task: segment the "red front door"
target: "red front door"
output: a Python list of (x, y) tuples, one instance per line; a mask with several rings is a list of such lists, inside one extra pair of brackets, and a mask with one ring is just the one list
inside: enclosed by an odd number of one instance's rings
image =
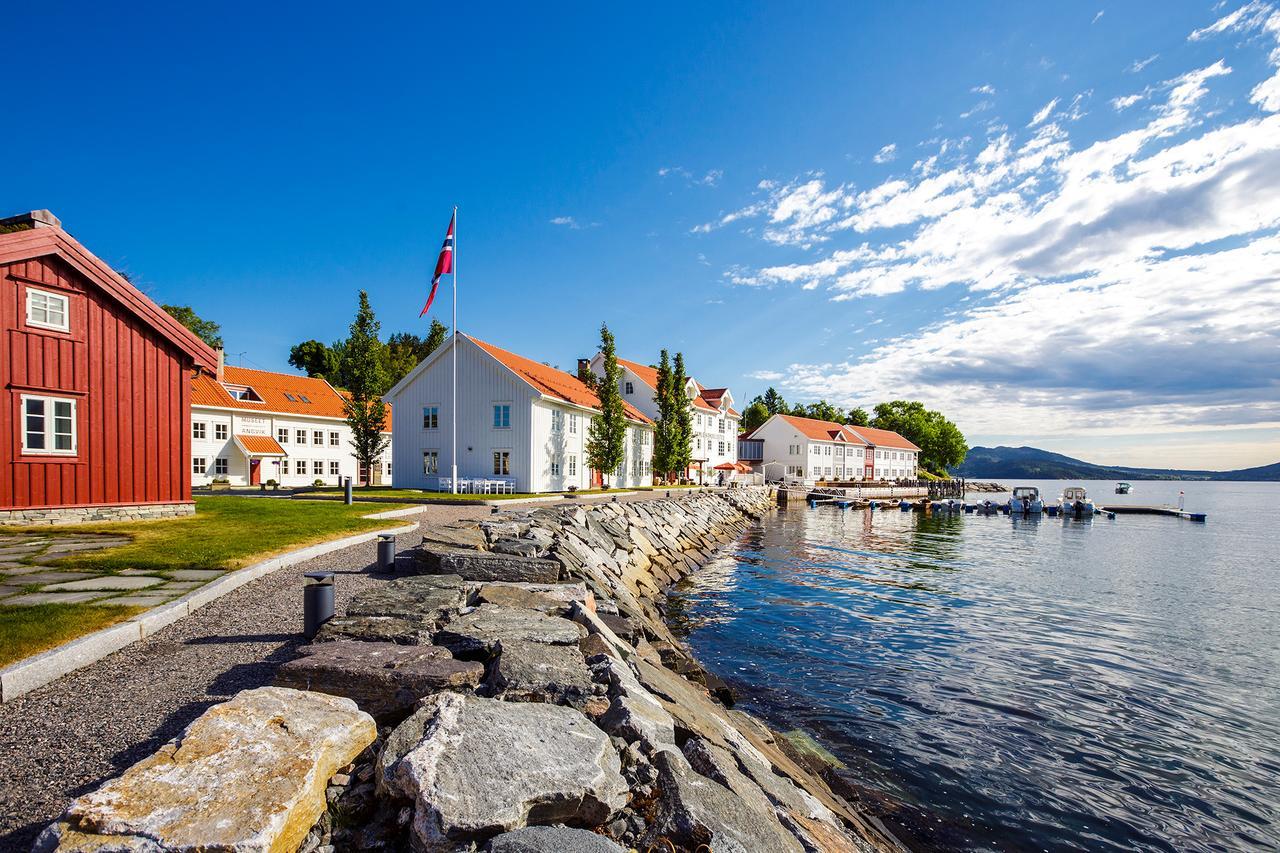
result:
[(250, 476), (250, 485), (260, 485), (261, 481), (261, 459), (251, 459), (249, 464)]
[(591, 488), (601, 488), (603, 485), (603, 480), (602, 473), (593, 469), (591, 470)]

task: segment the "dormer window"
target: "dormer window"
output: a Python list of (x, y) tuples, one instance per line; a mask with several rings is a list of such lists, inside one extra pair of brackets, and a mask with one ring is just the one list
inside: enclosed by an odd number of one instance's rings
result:
[(251, 388), (247, 386), (225, 385), (223, 386), (233, 399), (244, 402), (263, 403), (263, 399)]
[(26, 294), (26, 321), (28, 325), (65, 332), (69, 331), (68, 298), (63, 295), (27, 287)]

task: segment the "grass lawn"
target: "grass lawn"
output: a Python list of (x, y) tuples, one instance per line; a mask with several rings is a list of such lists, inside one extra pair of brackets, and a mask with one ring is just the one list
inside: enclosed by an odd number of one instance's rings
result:
[(0, 606), (0, 666), (4, 666), (130, 617), (144, 609), (139, 607), (105, 606), (82, 604), (44, 604), (32, 606)]
[[(124, 523), (102, 523), (38, 529), (43, 536), (64, 533), (99, 533), (130, 536), (132, 542), (118, 547), (72, 555), (50, 564), (50, 568), (112, 575), (128, 568), (163, 577), (178, 569), (237, 569), (282, 552), (395, 524), (386, 520), (362, 518), (371, 511), (368, 504), (348, 507), (340, 503), (217, 497), (196, 497), (196, 515), (186, 518)], [(139, 609), (109, 605), (109, 600), (98, 604), (49, 604), (34, 606), (0, 606), (0, 666), (128, 618)], [(31, 534), (32, 528), (0, 527), (0, 534)], [(395, 507), (379, 504), (379, 509)]]
[[(452, 493), (378, 486), (353, 488), (353, 500), (359, 501), (363, 498), (398, 498), (410, 501), (469, 502), (492, 500), (510, 500), (575, 495), (590, 495), (647, 490), (652, 487), (579, 490), (572, 492), (525, 493)], [(330, 494), (343, 494), (343, 489), (335, 487), (326, 487), (307, 491), (298, 496), (300, 500), (305, 500), (305, 495), (317, 493)]]

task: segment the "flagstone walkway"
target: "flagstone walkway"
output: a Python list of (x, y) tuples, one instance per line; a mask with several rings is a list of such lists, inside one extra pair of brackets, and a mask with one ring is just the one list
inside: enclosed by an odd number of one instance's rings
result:
[(33, 605), (55, 603), (75, 604), (80, 603), (150, 607), (166, 603), (223, 574), (218, 569), (187, 569), (150, 573), (129, 569), (113, 574), (69, 570), (57, 567), (57, 561), (78, 553), (120, 546), (131, 541), (128, 537), (102, 534), (42, 532), (0, 536), (0, 605)]

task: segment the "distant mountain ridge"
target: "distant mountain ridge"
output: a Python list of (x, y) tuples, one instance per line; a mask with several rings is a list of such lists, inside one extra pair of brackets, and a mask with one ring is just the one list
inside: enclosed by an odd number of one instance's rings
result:
[(970, 449), (963, 464), (951, 471), (952, 475), (972, 479), (994, 478), (1053, 479), (1213, 480), (1218, 481), (1280, 481), (1280, 462), (1265, 466), (1229, 471), (1167, 469), (1097, 465), (1060, 454), (1030, 447), (975, 447)]

